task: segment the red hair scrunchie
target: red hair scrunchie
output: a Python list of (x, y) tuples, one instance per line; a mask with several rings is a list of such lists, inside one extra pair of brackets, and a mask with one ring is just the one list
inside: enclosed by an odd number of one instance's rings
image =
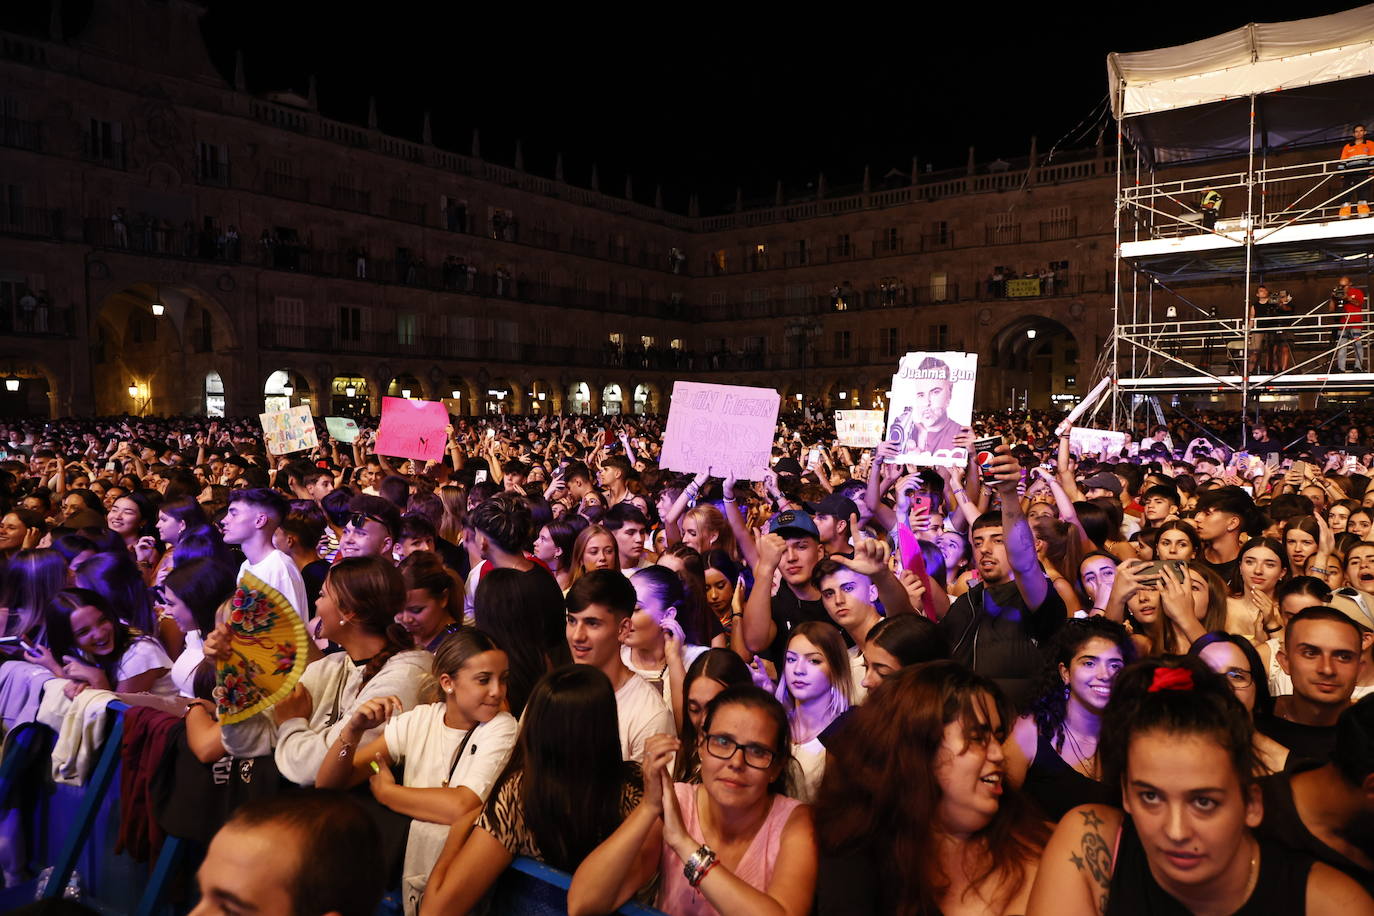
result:
[(1152, 681), (1147, 692), (1155, 692), (1163, 690), (1190, 691), (1195, 687), (1191, 671), (1186, 668), (1179, 668), (1162, 666), (1154, 669)]

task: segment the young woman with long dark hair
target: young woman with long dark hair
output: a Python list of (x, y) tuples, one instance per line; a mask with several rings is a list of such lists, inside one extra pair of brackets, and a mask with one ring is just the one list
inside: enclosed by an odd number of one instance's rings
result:
[(469, 913), (516, 856), (530, 856), (563, 871), (574, 872), (585, 857), (612, 834), (640, 802), (644, 791), (639, 765), (622, 761), (615, 695), (608, 677), (591, 665), (568, 665), (549, 672), (532, 690), (521, 721), (514, 752), (470, 834), (451, 831), (420, 906), (420, 916), (446, 916), (451, 913)]
[(1030, 712), (1018, 719), (1006, 744), (1008, 778), (1034, 800), (1053, 822), (1078, 804), (1115, 802), (1116, 788), (1103, 783), (1099, 751), (1101, 714), (1111, 696), (1112, 684), (1122, 667), (1134, 659), (1134, 647), (1124, 627), (1103, 617), (1067, 620), (1056, 635), (1039, 694), (1032, 703)]
[(474, 612), (476, 626), (490, 635), (507, 650), (510, 666), (507, 699), (511, 712), (519, 718), (534, 686), (552, 668), (570, 662), (570, 656), (565, 634), (565, 601), (556, 581), (541, 568), (523, 571), (507, 568), (496, 568), (482, 578), (476, 590)]
[(1222, 678), (1196, 658), (1145, 660), (1122, 671), (1104, 717), (1102, 743), (1105, 778), (1122, 787), (1123, 810), (1095, 804), (1074, 809), (1062, 819), (1044, 853), (1026, 913), (1030, 916), (1098, 916), (1129, 913), (1296, 914), (1343, 916), (1374, 913), (1374, 904), (1353, 879), (1304, 855), (1257, 838), (1253, 832), (1264, 817), (1247, 712)]
[(816, 912), (821, 916), (858, 913), (934, 916), (940, 913), (1023, 914), (1047, 831), (1019, 791), (1005, 781), (1006, 760), (1002, 748), (1014, 713), (996, 684), (952, 661), (937, 661), (905, 668), (876, 691), (851, 716), (846, 732), (856, 738), (837, 743), (815, 804), (816, 833), (821, 853)]

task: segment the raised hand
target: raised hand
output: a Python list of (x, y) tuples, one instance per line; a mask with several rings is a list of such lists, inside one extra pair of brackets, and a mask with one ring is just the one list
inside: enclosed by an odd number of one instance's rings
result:
[(351, 716), (346, 728), (355, 738), (385, 723), (393, 716), (403, 711), (402, 701), (393, 695), (365, 701)]

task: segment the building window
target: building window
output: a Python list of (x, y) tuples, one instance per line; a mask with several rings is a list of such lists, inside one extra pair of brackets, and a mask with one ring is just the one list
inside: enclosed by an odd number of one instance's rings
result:
[(229, 175), (229, 158), (227, 145), (202, 142), (197, 142), (196, 178), (200, 183), (227, 187)]
[(396, 329), (398, 345), (412, 346), (416, 343), (417, 335), (417, 316), (412, 313), (402, 313), (397, 315)]
[(899, 329), (895, 327), (890, 328), (885, 328), (880, 330), (880, 344), (884, 357), (895, 357), (899, 355)]
[(894, 227), (888, 227), (883, 233), (881, 240), (883, 250), (890, 252), (898, 251), (900, 247), (900, 233), (898, 228)]
[(361, 309), (357, 307), (341, 306), (339, 310), (339, 332), (340, 340), (350, 342), (359, 342), (361, 338)]
[(949, 287), (947, 274), (943, 272), (937, 272), (931, 274), (930, 285), (930, 300), (933, 302), (944, 302), (949, 300)]
[(640, 338), (641, 349), (648, 350), (654, 348), (656, 345), (656, 337), (649, 335), (643, 335)]
[(847, 330), (834, 331), (834, 356), (838, 359), (844, 359), (849, 357), (851, 353), (851, 332)]
[(670, 348), (675, 351), (682, 351), (684, 348), (684, 341), (680, 338), (675, 338), (670, 341)]
[(83, 152), (87, 160), (122, 169), (124, 165), (124, 146), (122, 138), (122, 123), (90, 118), (87, 129), (83, 137)]
[(838, 234), (836, 241), (836, 255), (843, 257), (847, 257), (851, 251), (851, 239), (849, 233)]
[(949, 330), (948, 325), (940, 324), (936, 325), (932, 325), (928, 327), (928, 349), (932, 351), (940, 351), (948, 349), (949, 341)]

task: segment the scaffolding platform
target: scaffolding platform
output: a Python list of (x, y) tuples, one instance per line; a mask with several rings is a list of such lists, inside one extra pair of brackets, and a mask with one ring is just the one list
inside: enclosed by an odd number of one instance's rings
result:
[[(1374, 122), (1374, 3), (1341, 13), (1287, 23), (1255, 24), (1181, 46), (1107, 57), (1112, 109), (1117, 122), (1116, 271), (1112, 334), (1097, 370), (1115, 380), (1111, 425), (1120, 430), (1152, 396), (1184, 393), (1237, 405), (1243, 416), (1254, 401), (1290, 400), (1295, 392), (1374, 392), (1374, 313), (1345, 311), (1347, 299), (1334, 295), (1282, 309), (1254, 309), (1253, 291), (1261, 280), (1276, 291), (1284, 275), (1330, 274), (1332, 287), (1342, 275), (1368, 290), (1374, 256), (1374, 157), (1342, 156), (1354, 122)], [(1202, 307), (1187, 298), (1186, 283), (1228, 283), (1235, 291), (1234, 305)], [(1358, 371), (1340, 371), (1341, 356), (1346, 358)]]

